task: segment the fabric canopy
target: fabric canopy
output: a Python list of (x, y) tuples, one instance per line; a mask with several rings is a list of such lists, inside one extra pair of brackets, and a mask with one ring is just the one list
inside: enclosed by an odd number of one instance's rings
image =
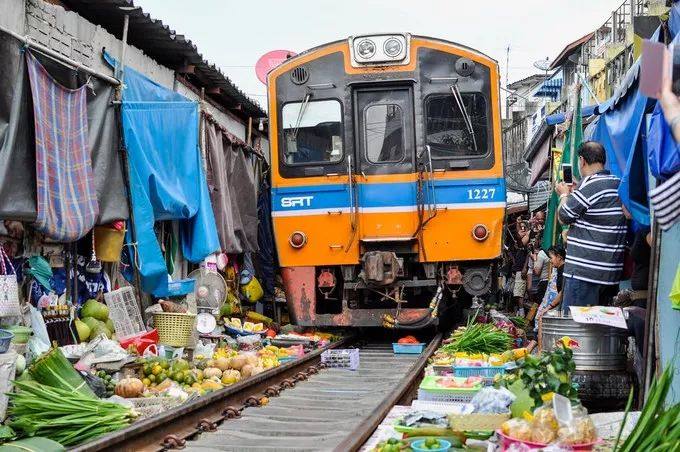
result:
[(206, 146), (207, 176), (211, 199), (221, 245), (224, 252), (231, 253), (253, 252), (258, 250), (257, 236), (258, 230), (257, 193), (256, 189), (257, 179), (255, 173), (256, 162), (243, 147), (235, 143), (219, 125), (206, 117), (205, 127), (206, 135)]
[[(36, 169), (33, 108), (27, 71), (21, 43), (9, 35), (0, 32), (0, 131), (0, 218), (31, 222), (35, 221), (37, 214), (36, 193)], [(93, 77), (88, 80), (84, 75), (37, 53), (36, 57), (53, 78), (67, 88), (76, 88), (88, 83), (87, 98), (88, 145), (91, 153), (92, 168), (99, 211), (97, 225), (128, 218), (127, 200), (118, 151), (118, 135), (114, 108), (111, 104), (114, 88), (105, 82)]]
[(550, 144), (551, 140), (549, 135), (548, 137), (541, 145), (530, 164), (530, 177), (529, 186), (533, 187), (543, 175), (549, 166), (550, 156)]
[[(198, 104), (154, 82), (133, 69), (125, 68), (125, 88), (123, 92), (122, 118), (124, 137), (130, 164), (130, 185), (136, 237), (137, 264), (144, 290), (159, 297), (168, 292), (168, 276), (166, 264), (154, 230), (154, 221), (180, 220), (180, 236), (183, 254), (189, 261), (197, 263), (220, 248), (217, 232), (198, 145)], [(115, 60), (105, 53), (108, 62), (115, 67)]]

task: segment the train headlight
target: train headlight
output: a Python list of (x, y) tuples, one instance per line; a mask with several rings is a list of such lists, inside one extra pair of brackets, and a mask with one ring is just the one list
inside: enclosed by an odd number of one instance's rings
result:
[(386, 40), (383, 46), (383, 50), (386, 55), (390, 57), (396, 57), (402, 52), (403, 46), (401, 41), (395, 38), (390, 38)]
[(482, 224), (475, 225), (472, 231), (473, 238), (479, 241), (483, 241), (487, 239), (489, 235), (489, 232), (486, 226)]
[(300, 231), (296, 231), (291, 234), (291, 235), (289, 239), (289, 243), (293, 248), (297, 249), (301, 248), (305, 245), (307, 241), (307, 237), (306, 234)]
[(364, 59), (369, 59), (375, 54), (376, 50), (376, 45), (372, 40), (368, 39), (363, 39), (356, 44), (356, 51), (359, 56)]

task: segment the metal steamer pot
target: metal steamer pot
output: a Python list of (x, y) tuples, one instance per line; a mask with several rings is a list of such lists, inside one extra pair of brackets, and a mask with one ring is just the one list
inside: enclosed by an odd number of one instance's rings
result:
[(577, 370), (588, 371), (614, 371), (626, 369), (627, 355), (627, 330), (600, 325), (575, 323), (570, 316), (544, 315), (542, 321), (542, 331), (541, 336), (542, 344), (554, 344), (565, 335), (579, 342), (579, 347), (574, 349), (574, 359)]

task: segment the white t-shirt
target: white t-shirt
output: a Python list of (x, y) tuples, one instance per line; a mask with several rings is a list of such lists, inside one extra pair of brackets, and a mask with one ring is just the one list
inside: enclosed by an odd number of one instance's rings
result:
[(549, 264), (550, 260), (547, 254), (541, 249), (538, 253), (536, 259), (534, 263), (534, 267), (541, 267), (540, 281), (547, 281), (549, 278)]

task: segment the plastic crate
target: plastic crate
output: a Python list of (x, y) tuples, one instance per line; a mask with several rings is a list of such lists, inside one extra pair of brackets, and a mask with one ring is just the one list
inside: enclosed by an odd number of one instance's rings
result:
[(325, 364), (327, 367), (342, 368), (347, 368), (351, 370), (358, 370), (360, 360), (359, 355), (359, 349), (355, 348), (353, 349), (333, 349), (322, 352), (321, 357), (321, 362)]
[(439, 393), (435, 393), (420, 389), (418, 391), (418, 400), (429, 402), (463, 403), (469, 403), (473, 398), (477, 391), (477, 390), (470, 392), (461, 392)]
[(139, 306), (135, 294), (134, 287), (128, 286), (104, 294), (104, 298), (109, 310), (109, 318), (113, 321), (116, 334), (119, 340), (135, 336), (146, 331)]
[(412, 344), (403, 344), (393, 343), (393, 352), (396, 354), (422, 354), (425, 344), (424, 343)]
[(196, 279), (181, 279), (183, 280), (171, 281), (167, 283), (167, 288), (164, 287), (160, 289), (154, 295), (160, 298), (175, 297), (181, 297), (189, 294), (194, 294)]
[(506, 371), (505, 366), (453, 366), (454, 376), (459, 377), (466, 377), (477, 376), (485, 378), (493, 378), (497, 375), (504, 375)]

